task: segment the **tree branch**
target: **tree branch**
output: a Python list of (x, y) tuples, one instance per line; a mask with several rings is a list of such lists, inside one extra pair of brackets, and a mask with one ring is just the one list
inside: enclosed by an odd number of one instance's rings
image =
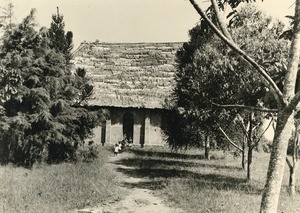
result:
[(296, 93), (291, 100), (287, 107), (287, 108), (291, 109), (295, 109), (299, 103), (300, 101), (300, 91)]
[(278, 111), (277, 109), (273, 109), (257, 107), (248, 106), (244, 105), (232, 104), (228, 104), (224, 105), (215, 103), (210, 101), (211, 104), (217, 106), (217, 107), (228, 108), (236, 108), (247, 109), (253, 111), (268, 112), (273, 113), (277, 113)]
[(223, 134), (226, 138), (230, 144), (243, 153), (244, 153), (243, 149), (242, 149), (231, 140), (225, 132), (219, 125), (220, 124), (217, 124), (219, 129)]
[(229, 40), (233, 41), (232, 37), (231, 36), (231, 35), (228, 30), (225, 22), (224, 21), (224, 16), (223, 18), (220, 12), (220, 10), (217, 4), (216, 0), (211, 0), (212, 5), (214, 9), (216, 17), (217, 17), (217, 20), (222, 32)]
[(289, 157), (286, 157), (286, 161), (289, 167), (289, 169), (292, 169), (293, 167), (288, 158)]
[(79, 100), (75, 105), (79, 105), (77, 106), (81, 105), (81, 103), (85, 101), (93, 94), (94, 90), (92, 89), (90, 92), (85, 95), (82, 95), (81, 100), (80, 98), (80, 102)]
[(292, 41), (290, 49), (289, 61), (287, 71), (288, 69), (288, 71), (285, 77), (283, 95), (289, 100), (294, 96), (295, 92), (296, 82), (299, 64), (300, 52), (300, 2), (296, 1), (295, 11), (294, 22), (292, 38)]
[(286, 102), (281, 91), (280, 90), (272, 79), (261, 66), (257, 63), (247, 54), (242, 50), (234, 43), (231, 41), (225, 36), (220, 31), (212, 22), (194, 0), (189, 0), (190, 2), (201, 17), (207, 22), (210, 27), (220, 39), (228, 45), (231, 49), (235, 51), (246, 61), (256, 69), (266, 82), (266, 86), (273, 90), (274, 92), (279, 105), (281, 105)]

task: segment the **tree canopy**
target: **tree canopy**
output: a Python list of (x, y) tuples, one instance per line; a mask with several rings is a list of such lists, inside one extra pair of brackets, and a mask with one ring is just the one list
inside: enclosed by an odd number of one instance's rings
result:
[[(277, 208), (284, 170), (285, 161), (287, 153), (288, 141), (291, 136), (292, 130), (295, 124), (294, 120), (298, 110), (298, 106), (300, 99), (300, 93), (297, 88), (300, 54), (300, 0), (296, 0), (295, 5), (294, 23), (290, 39), (291, 39), (288, 56), (286, 70), (284, 73), (284, 80), (281, 88), (278, 84), (275, 78), (272, 78), (268, 70), (269, 68), (264, 67), (241, 46), (238, 45), (238, 41), (233, 40), (231, 34), (228, 30), (228, 26), (223, 15), (224, 9), (224, 5), (228, 4), (234, 10), (242, 2), (250, 2), (252, 1), (233, 0), (223, 1), (211, 0), (211, 9), (216, 16), (216, 22), (208, 16), (204, 10), (193, 0), (189, 0), (189, 1), (196, 11), (207, 24), (214, 34), (218, 36), (231, 50), (238, 55), (253, 68), (252, 72), (257, 74), (262, 80), (276, 101), (276, 109), (278, 112), (277, 117), (278, 117), (274, 136), (267, 177), (261, 204), (261, 212), (276, 212)], [(283, 71), (285, 64), (281, 64)]]
[(59, 52), (63, 53), (65, 56), (68, 62), (71, 58), (71, 51), (73, 47), (72, 40), (73, 42), (73, 34), (70, 30), (65, 33), (64, 27), (65, 29), (65, 24), (63, 20), (63, 15), (59, 13), (59, 8), (57, 8), (57, 14), (53, 14), (52, 16), (52, 20), (48, 33), (50, 39), (50, 43), (49, 44), (50, 48), (54, 49)]
[(1, 101), (0, 110), (0, 126), (1, 130), (0, 141), (0, 159), (2, 163), (11, 162), (20, 165), (29, 166), (36, 162), (46, 162), (51, 163), (76, 160), (77, 153), (76, 150), (84, 143), (86, 138), (92, 134), (92, 128), (97, 125), (101, 117), (101, 113), (91, 112), (84, 106), (84, 102), (92, 92), (92, 87), (82, 70), (78, 70), (73, 74), (69, 60), (69, 53), (58, 49), (53, 46), (54, 37), (63, 44), (66, 42), (68, 47), (71, 45), (69, 41), (51, 36), (50, 30), (43, 28), (37, 31), (34, 18), (35, 12), (33, 9), (28, 16), (19, 24), (11, 30), (7, 30), (3, 37), (3, 42), (0, 47), (1, 61), (0, 95)]
[[(185, 122), (193, 123), (194, 128), (198, 125), (198, 131), (208, 129), (216, 131), (216, 123), (228, 125), (236, 116), (246, 109), (251, 111), (256, 110), (263, 110), (264, 106), (274, 108), (276, 104), (274, 97), (269, 92), (264, 83), (258, 74), (253, 72), (253, 68), (246, 63), (240, 56), (228, 48), (208, 27), (206, 22), (203, 19), (199, 24), (190, 31), (190, 41), (183, 44), (183, 46), (177, 53), (177, 59), (176, 84), (173, 95), (176, 103), (176, 107), (183, 108), (185, 112), (181, 119), (191, 119)], [(236, 12), (236, 17), (230, 23), (229, 30), (233, 38), (241, 46), (248, 51), (250, 55), (256, 58), (262, 66), (266, 67), (281, 88), (283, 83), (284, 69), (281, 67), (286, 67), (288, 55), (288, 41), (278, 39), (283, 31), (284, 27), (282, 23), (273, 20), (262, 13), (253, 7), (244, 7)], [(169, 140), (172, 145), (185, 146), (189, 144), (201, 143), (201, 137), (195, 137), (196, 141), (187, 139)], [(189, 126), (185, 124), (181, 127), (186, 129)], [(181, 138), (185, 135), (181, 133)]]

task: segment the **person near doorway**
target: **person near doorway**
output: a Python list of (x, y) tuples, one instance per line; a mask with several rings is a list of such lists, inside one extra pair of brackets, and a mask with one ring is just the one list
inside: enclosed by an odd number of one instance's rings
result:
[(122, 146), (122, 141), (119, 141), (118, 144), (119, 152), (121, 152), (123, 147)]
[(117, 142), (114, 146), (114, 156), (117, 156), (119, 152), (119, 145)]

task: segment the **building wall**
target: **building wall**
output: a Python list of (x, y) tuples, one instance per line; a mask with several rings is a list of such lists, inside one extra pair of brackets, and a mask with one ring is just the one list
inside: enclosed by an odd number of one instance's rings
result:
[[(92, 138), (90, 139), (92, 140), (96, 143), (98, 144), (102, 143), (101, 142), (102, 133), (101, 135), (102, 131), (102, 127), (100, 126), (97, 127), (93, 129), (93, 134), (94, 134)], [(88, 140), (89, 142), (89, 139)]]
[(95, 141), (93, 142), (99, 144), (104, 144), (105, 142), (105, 135), (106, 127), (104, 122), (103, 126), (99, 126), (93, 129), (93, 134), (92, 138), (88, 139), (91, 140)]
[(105, 143), (110, 144), (114, 144), (119, 141), (123, 140), (123, 118), (126, 113), (132, 113), (134, 118), (133, 133), (133, 144), (136, 145), (165, 145), (162, 129), (161, 131), (163, 111), (161, 110), (144, 109), (130, 108), (110, 108), (110, 119), (105, 122), (107, 123), (103, 126), (100, 126), (94, 129), (94, 136), (93, 140), (98, 144), (105, 142)]
[(116, 143), (119, 141), (123, 140), (123, 115), (125, 114), (124, 110), (111, 110), (111, 134), (110, 143)]
[(161, 145), (165, 143), (164, 140), (164, 136), (163, 132), (161, 128), (162, 124), (162, 116), (163, 116), (161, 111), (157, 111), (157, 112), (150, 113), (150, 124), (149, 135), (151, 136), (151, 140), (149, 140), (149, 145)]

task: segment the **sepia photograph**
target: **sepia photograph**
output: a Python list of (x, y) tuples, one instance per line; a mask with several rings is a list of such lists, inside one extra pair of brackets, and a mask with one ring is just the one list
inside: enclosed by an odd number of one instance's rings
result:
[(51, 0), (0, 0), (0, 213), (233, 213), (300, 213), (300, 58), (300, 0)]

